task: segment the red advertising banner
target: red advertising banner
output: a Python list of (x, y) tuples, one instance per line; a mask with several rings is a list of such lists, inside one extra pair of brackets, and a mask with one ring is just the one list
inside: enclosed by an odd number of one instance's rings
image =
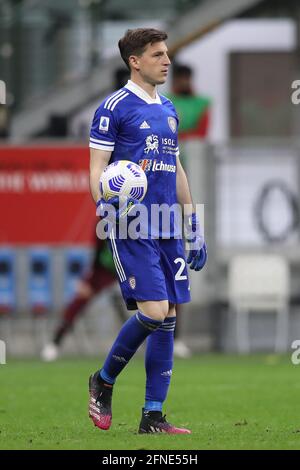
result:
[(96, 218), (95, 213), (95, 205), (92, 200), (89, 189), (89, 147), (71, 146), (49, 146), (13, 147), (0, 147), (0, 243), (19, 244), (31, 244), (44, 243), (49, 244), (92, 243), (95, 231)]

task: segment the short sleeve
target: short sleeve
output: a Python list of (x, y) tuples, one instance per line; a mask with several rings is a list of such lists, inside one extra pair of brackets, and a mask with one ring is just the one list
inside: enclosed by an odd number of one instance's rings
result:
[(118, 124), (117, 113), (105, 107), (105, 102), (103, 102), (96, 111), (93, 120), (90, 133), (90, 140), (89, 147), (102, 150), (113, 151), (114, 149), (116, 139), (118, 130)]

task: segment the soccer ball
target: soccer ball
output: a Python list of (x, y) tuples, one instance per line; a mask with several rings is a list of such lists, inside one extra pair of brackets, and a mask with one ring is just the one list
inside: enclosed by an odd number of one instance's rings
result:
[(147, 178), (145, 173), (140, 166), (127, 160), (122, 160), (109, 164), (103, 172), (100, 179), (100, 190), (104, 199), (107, 201), (111, 198), (117, 196), (121, 199), (132, 198), (142, 201), (147, 191)]

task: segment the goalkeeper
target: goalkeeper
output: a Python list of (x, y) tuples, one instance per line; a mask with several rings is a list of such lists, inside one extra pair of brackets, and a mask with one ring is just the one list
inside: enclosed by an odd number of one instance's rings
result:
[[(90, 143), (91, 152), (90, 165), (90, 182), (92, 195), (95, 203), (102, 199), (99, 190), (99, 179), (107, 164), (121, 160), (130, 160), (142, 166), (146, 171), (148, 182), (148, 191), (142, 203), (149, 211), (151, 233), (148, 238), (122, 239), (110, 232), (110, 243), (122, 294), (128, 309), (138, 309), (137, 313), (124, 324), (110, 350), (102, 367), (90, 377), (89, 386), (90, 395), (89, 414), (94, 424), (101, 429), (108, 430), (112, 421), (112, 394), (117, 378), (143, 342), (147, 339), (145, 363), (146, 373), (146, 387), (145, 400), (139, 427), (139, 433), (165, 432), (171, 434), (190, 434), (190, 430), (178, 427), (168, 422), (162, 412), (163, 405), (166, 399), (172, 375), (174, 332), (176, 321), (175, 305), (190, 301), (190, 292), (183, 240), (172, 218), (167, 232), (160, 224), (153, 236), (150, 213), (152, 206), (165, 204), (169, 207), (177, 203), (190, 209), (185, 218), (187, 239), (190, 243), (187, 261), (192, 269), (201, 270), (206, 262), (206, 248), (192, 201), (186, 176), (180, 162), (177, 139), (178, 117), (172, 102), (157, 92), (157, 85), (163, 84), (166, 80), (170, 63), (166, 44), (167, 34), (156, 29), (140, 29), (128, 30), (119, 43), (120, 54), (131, 73), (131, 78), (125, 86), (105, 99), (96, 110), (91, 130)], [(105, 208), (104, 201), (100, 207)]]

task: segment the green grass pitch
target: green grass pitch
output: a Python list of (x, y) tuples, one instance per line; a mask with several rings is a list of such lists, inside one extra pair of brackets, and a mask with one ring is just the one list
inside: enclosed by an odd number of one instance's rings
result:
[(175, 360), (172, 384), (164, 412), (174, 424), (189, 427), (193, 434), (184, 436), (156, 435), (138, 435), (137, 431), (144, 397), (144, 371), (142, 357), (135, 358), (119, 378), (115, 389), (113, 403), (113, 425), (109, 431), (97, 430), (87, 416), (87, 388), (88, 376), (101, 364), (101, 360), (79, 359), (61, 360), (53, 364), (44, 364), (37, 361), (12, 361), (0, 366), (0, 449), (161, 449), (300, 449), (300, 366), (293, 366), (288, 356), (269, 356), (255, 355), (247, 357), (208, 355), (200, 355), (188, 360)]

